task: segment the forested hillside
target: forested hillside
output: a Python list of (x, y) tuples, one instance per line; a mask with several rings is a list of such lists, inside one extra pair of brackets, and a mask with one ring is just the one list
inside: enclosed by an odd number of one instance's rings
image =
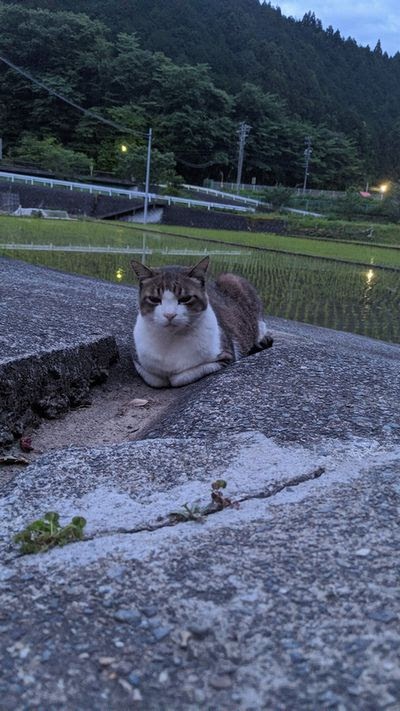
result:
[[(359, 47), (354, 40), (342, 38), (334, 28), (323, 29), (320, 22), (310, 13), (299, 22), (283, 17), (280, 11), (254, 0), (94, 0), (25, 0), (21, 2), (0, 1), (0, 53), (73, 101), (139, 133), (126, 135), (86, 117), (0, 63), (0, 119), (7, 152), (18, 159), (40, 156), (46, 140), (48, 154), (63, 146), (72, 162), (82, 166), (90, 159), (96, 170), (116, 171), (127, 176), (140, 174), (144, 160), (145, 132), (153, 126), (156, 147), (154, 168), (163, 176), (175, 170), (186, 178), (199, 181), (206, 177), (235, 178), (239, 123), (244, 121), (252, 127), (247, 141), (243, 179), (269, 183), (299, 184), (304, 172), (304, 136), (311, 136), (313, 151), (310, 169), (310, 187), (345, 187), (385, 178), (398, 179), (400, 160), (400, 53), (390, 58), (379, 48)], [(121, 143), (129, 149), (121, 155)]]

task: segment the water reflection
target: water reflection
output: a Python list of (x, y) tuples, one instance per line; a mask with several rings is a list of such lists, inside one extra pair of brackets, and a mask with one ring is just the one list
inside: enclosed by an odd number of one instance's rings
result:
[(370, 286), (375, 276), (375, 272), (371, 269), (369, 269), (365, 274), (367, 286)]
[(362, 310), (364, 323), (367, 320), (370, 312), (373, 299), (373, 290), (375, 285), (377, 281), (377, 275), (375, 271), (371, 268), (367, 271), (362, 273), (365, 280), (365, 284), (364, 288)]

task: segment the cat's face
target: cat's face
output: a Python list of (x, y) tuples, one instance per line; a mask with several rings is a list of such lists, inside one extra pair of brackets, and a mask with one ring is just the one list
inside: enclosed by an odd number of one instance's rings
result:
[(139, 307), (142, 317), (161, 329), (168, 329), (171, 333), (187, 329), (192, 326), (207, 307), (208, 300), (205, 288), (205, 274), (208, 264), (208, 259), (201, 262), (193, 268), (175, 267), (166, 267), (158, 269), (150, 269), (137, 262), (132, 262), (133, 269), (139, 277), (140, 282)]

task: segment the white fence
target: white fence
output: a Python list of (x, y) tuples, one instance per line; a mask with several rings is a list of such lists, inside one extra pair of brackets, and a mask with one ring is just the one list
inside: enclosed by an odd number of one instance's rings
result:
[(240, 202), (257, 207), (263, 204), (262, 201), (252, 198), (247, 197), (237, 194), (228, 193), (223, 191), (207, 187), (198, 186), (194, 185), (185, 184), (182, 186), (189, 190), (195, 191), (201, 193), (213, 195), (216, 197), (233, 200), (235, 202)]
[(148, 193), (136, 190), (131, 190), (94, 184), (89, 184), (72, 181), (66, 181), (50, 178), (45, 178), (0, 171), (0, 179), (9, 181), (13, 184), (20, 182), (27, 184), (53, 188), (61, 187), (66, 189), (84, 191), (94, 194), (104, 194), (110, 196), (122, 196), (130, 199), (141, 198), (148, 198), (149, 202), (164, 203), (168, 205), (175, 204), (185, 205), (189, 207), (204, 207), (208, 209), (216, 209), (243, 212), (255, 212), (255, 208), (243, 205), (225, 204), (207, 201), (198, 200), (154, 193)]
[(97, 246), (71, 245), (38, 244), (28, 243), (0, 243), (0, 249), (14, 251), (18, 250), (25, 251), (41, 251), (64, 252), (89, 253), (114, 254), (145, 255), (157, 254), (166, 255), (187, 256), (220, 255), (238, 256), (242, 254), (242, 250), (209, 250), (205, 248), (201, 250), (181, 249), (171, 249), (167, 247), (160, 249), (152, 249), (145, 246), (141, 247), (121, 247), (105, 246), (101, 247)]

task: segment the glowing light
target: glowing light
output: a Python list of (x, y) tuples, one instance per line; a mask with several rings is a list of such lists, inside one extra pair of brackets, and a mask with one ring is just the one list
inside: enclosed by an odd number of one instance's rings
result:
[(126, 153), (128, 150), (128, 146), (125, 144), (121, 144), (120, 149), (122, 153)]
[(371, 269), (369, 269), (366, 273), (366, 281), (367, 285), (370, 285), (375, 275), (375, 272)]
[(118, 268), (116, 271), (115, 275), (117, 280), (120, 281), (122, 280), (124, 275), (124, 271), (122, 268)]
[(390, 184), (384, 183), (379, 186), (379, 190), (381, 199), (382, 201), (385, 194), (388, 191), (389, 185)]

